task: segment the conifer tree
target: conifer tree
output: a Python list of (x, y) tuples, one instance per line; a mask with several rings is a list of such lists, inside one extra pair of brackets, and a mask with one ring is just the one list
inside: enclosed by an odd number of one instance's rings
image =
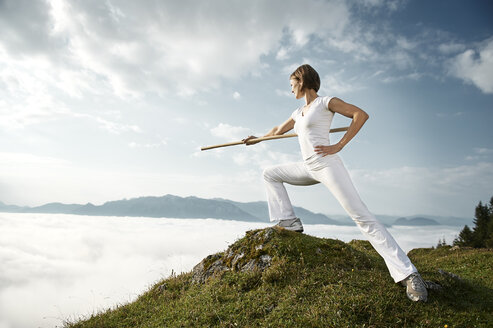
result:
[(492, 248), (493, 248), (493, 196), (490, 200), (489, 209), (489, 221), (487, 227), (487, 233), (485, 239), (485, 247)]
[(453, 245), (461, 246), (471, 246), (473, 241), (473, 234), (472, 230), (467, 226), (469, 225), (465, 225), (465, 226), (458, 236), (453, 242)]
[(484, 204), (480, 201), (475, 210), (475, 219), (473, 220), (474, 226), (472, 230), (466, 225), (457, 238), (453, 242), (454, 245), (463, 246), (471, 246), (476, 248), (487, 247), (493, 247), (493, 197), (491, 197), (489, 204)]
[(475, 218), (474, 222), (475, 226), (473, 230), (473, 247), (479, 248), (481, 247), (485, 247), (485, 242), (488, 236), (488, 230), (489, 226), (490, 216), (491, 209), (487, 205), (483, 205), (481, 200), (475, 210)]

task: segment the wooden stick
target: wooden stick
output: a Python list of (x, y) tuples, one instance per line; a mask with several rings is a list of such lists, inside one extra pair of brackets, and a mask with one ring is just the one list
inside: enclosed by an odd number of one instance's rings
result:
[[(262, 141), (278, 139), (295, 137), (298, 135), (296, 134), (286, 134), (282, 135), (278, 135), (265, 137), (261, 137), (249, 140), (252, 142), (260, 142)], [(242, 141), (235, 141), (237, 142), (233, 142), (222, 144), (204, 147), (201, 148), (201, 151), (217, 148), (231, 146), (243, 144), (245, 143)], [(329, 133), (340, 132), (347, 131), (349, 127), (342, 127), (340, 128), (329, 129)]]

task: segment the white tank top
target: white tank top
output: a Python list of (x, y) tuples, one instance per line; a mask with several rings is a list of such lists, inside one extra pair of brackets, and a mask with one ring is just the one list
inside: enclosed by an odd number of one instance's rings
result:
[(303, 106), (298, 108), (292, 113), (291, 118), (295, 121), (294, 130), (297, 133), (303, 159), (307, 164), (315, 162), (322, 157), (322, 155), (316, 154), (313, 147), (320, 145), (330, 145), (329, 132), (334, 113), (328, 109), (329, 102), (333, 97), (324, 96), (326, 97), (318, 97), (313, 101), (304, 115), (302, 113)]

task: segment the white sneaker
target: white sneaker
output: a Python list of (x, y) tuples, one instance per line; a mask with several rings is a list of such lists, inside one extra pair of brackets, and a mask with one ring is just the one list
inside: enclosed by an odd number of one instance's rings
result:
[(288, 230), (299, 232), (303, 232), (304, 231), (303, 226), (300, 219), (298, 218), (292, 218), (294, 219), (280, 220), (279, 222), (276, 226), (284, 228)]
[(405, 279), (401, 281), (401, 285), (406, 286), (406, 293), (409, 299), (413, 301), (420, 301), (427, 302), (427, 292), (426, 285), (419, 273), (415, 272), (410, 275)]

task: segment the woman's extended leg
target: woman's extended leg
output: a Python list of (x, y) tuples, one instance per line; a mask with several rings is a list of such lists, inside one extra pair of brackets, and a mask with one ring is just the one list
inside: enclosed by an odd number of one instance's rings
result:
[(265, 169), (263, 173), (264, 183), (265, 181), (268, 203), (270, 220), (274, 221), (291, 219), (296, 217), (296, 216), (283, 182), (294, 185), (312, 185), (320, 182), (312, 178), (306, 169), (303, 163), (299, 163), (291, 163), (272, 166)]
[(394, 281), (397, 282), (401, 281), (417, 270), (408, 257), (384, 226), (369, 211), (360, 198), (343, 163), (339, 156), (333, 156), (326, 161), (328, 166), (322, 169), (309, 171), (313, 178), (323, 183), (332, 193), (354, 221), (362, 232), (368, 239), (377, 252), (382, 256)]

